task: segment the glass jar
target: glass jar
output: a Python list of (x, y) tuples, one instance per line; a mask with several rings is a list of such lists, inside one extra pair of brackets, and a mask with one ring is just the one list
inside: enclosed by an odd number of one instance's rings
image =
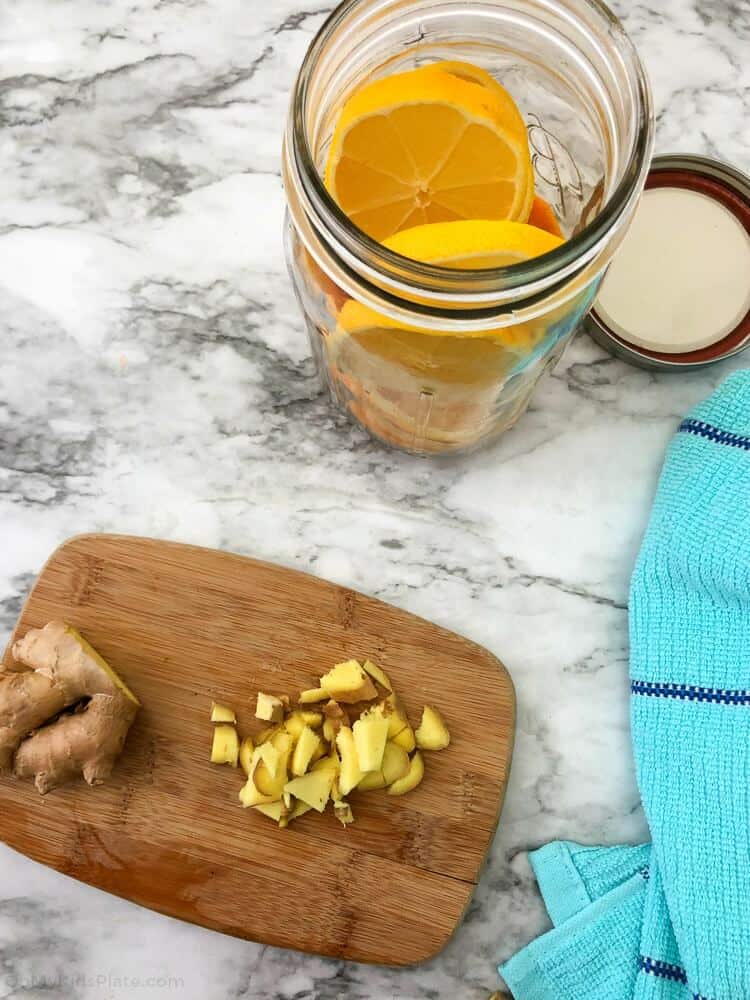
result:
[[(307, 325), (317, 365), (333, 399), (384, 442), (420, 454), (468, 450), (499, 435), (520, 417), (540, 376), (554, 366), (592, 302), (605, 269), (627, 229), (643, 187), (653, 147), (653, 116), (649, 87), (641, 62), (617, 18), (597, 0), (349, 0), (334, 11), (309, 48), (295, 85), (285, 140), (283, 169), (288, 206), (286, 233), (288, 265)], [(550, 253), (513, 266), (469, 271), (416, 262), (388, 250), (355, 227), (326, 192), (321, 176), (338, 112), (353, 91), (375, 78), (440, 60), (467, 61), (490, 71), (511, 93), (527, 122), (537, 192), (552, 205), (567, 241)]]

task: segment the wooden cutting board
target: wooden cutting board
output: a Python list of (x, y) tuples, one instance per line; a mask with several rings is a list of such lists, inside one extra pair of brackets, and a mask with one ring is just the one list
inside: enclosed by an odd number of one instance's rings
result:
[[(213, 550), (132, 537), (91, 535), (71, 539), (53, 554), (36, 583), (16, 625), (14, 637), (59, 618), (77, 627), (134, 690), (144, 704), (110, 784), (92, 789), (80, 783), (40, 797), (31, 785), (0, 778), (0, 838), (11, 847), (61, 872), (165, 914), (254, 941), (353, 960), (403, 966), (425, 960), (443, 949), (467, 907), (496, 827), (506, 787), (514, 733), (514, 692), (505, 668), (488, 651), (433, 624), (358, 593), (289, 569)], [(253, 713), (257, 690), (292, 694), (312, 685), (335, 661), (373, 657), (390, 675), (416, 726), (425, 702), (440, 707), (452, 732), (452, 746), (440, 753), (426, 754), (426, 776), (420, 787), (401, 799), (378, 792), (351, 795), (356, 822), (345, 830), (331, 814), (309, 813), (285, 830), (237, 802), (243, 772), (208, 763), (212, 729), (208, 716), (213, 698), (236, 707), (240, 733), (258, 729)]]

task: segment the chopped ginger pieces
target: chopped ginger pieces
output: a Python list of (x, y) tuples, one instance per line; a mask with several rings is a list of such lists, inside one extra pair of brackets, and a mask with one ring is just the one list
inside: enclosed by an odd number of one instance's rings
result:
[(222, 724), (216, 726), (214, 730), (211, 757), (211, 762), (215, 764), (228, 764), (233, 767), (237, 767), (239, 752), (239, 742), (236, 729), (230, 725)]
[(377, 697), (377, 691), (370, 678), (356, 660), (350, 660), (337, 665), (321, 678), (320, 686), (329, 693), (330, 697), (340, 702), (351, 703), (368, 700)]
[(284, 713), (284, 702), (280, 699), (262, 692), (258, 692), (255, 717), (261, 720), (273, 723), (278, 723), (282, 721)]
[(421, 782), (424, 776), (424, 764), (422, 754), (417, 750), (411, 760), (409, 770), (405, 776), (393, 783), (388, 788), (388, 794), (394, 796), (399, 796), (411, 791)]
[(236, 724), (236, 716), (234, 711), (228, 707), (214, 702), (212, 706), (211, 715), (211, 721), (215, 723), (223, 723)]
[(345, 827), (354, 821), (353, 809), (347, 798), (354, 791), (386, 790), (390, 796), (404, 795), (416, 788), (424, 778), (425, 768), (422, 750), (442, 750), (450, 744), (450, 733), (438, 709), (426, 705), (416, 734), (387, 674), (372, 661), (347, 660), (336, 665), (320, 679), (320, 687), (303, 690), (296, 699), (297, 709), (290, 709), (290, 697), (257, 692), (256, 717), (270, 725), (254, 738), (248, 734), (240, 743), (235, 726), (236, 716), (232, 709), (214, 702), (210, 717), (216, 724), (211, 759), (215, 763), (240, 764), (247, 780), (238, 797), (243, 807), (255, 809), (284, 828), (308, 811), (324, 812), (329, 801), (333, 803), (334, 815)]
[(424, 706), (421, 723), (415, 734), (417, 745), (420, 749), (424, 749), (436, 751), (446, 748), (450, 743), (450, 733), (439, 711), (433, 707)]
[(309, 704), (318, 702), (329, 699), (329, 693), (321, 688), (303, 690), (299, 696), (298, 700), (300, 704)]

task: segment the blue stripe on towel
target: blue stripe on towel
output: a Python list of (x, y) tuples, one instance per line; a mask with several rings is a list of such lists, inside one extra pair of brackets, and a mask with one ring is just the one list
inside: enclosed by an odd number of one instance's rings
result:
[(717, 443), (750, 451), (750, 437), (723, 430), (715, 426), (696, 419), (686, 419), (680, 424), (679, 431), (701, 437)]
[(740, 706), (750, 706), (750, 690), (744, 689), (724, 689), (682, 684), (653, 682), (633, 680), (631, 684), (631, 694), (641, 696), (656, 697)]

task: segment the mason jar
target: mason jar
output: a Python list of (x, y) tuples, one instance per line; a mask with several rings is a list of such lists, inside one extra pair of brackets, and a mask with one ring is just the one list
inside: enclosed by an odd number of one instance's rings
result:
[[(283, 172), (287, 199), (286, 244), (288, 264), (320, 374), (334, 402), (385, 443), (420, 454), (467, 451), (498, 436), (521, 416), (540, 377), (553, 367), (592, 303), (603, 273), (627, 230), (644, 185), (653, 147), (653, 115), (649, 86), (639, 57), (619, 21), (599, 0), (347, 0), (331, 14), (308, 49), (294, 88), (284, 146)], [(552, 205), (566, 241), (549, 253), (512, 266), (466, 270), (416, 262), (387, 249), (353, 225), (328, 193), (321, 178), (338, 113), (355, 90), (379, 77), (442, 60), (469, 62), (490, 72), (511, 93), (526, 121), (537, 193)]]

